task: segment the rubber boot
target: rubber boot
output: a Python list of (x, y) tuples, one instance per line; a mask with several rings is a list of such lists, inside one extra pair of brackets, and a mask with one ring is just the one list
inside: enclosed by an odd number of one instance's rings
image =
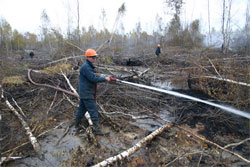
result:
[(80, 129), (81, 119), (80, 118), (76, 118), (75, 121), (75, 132), (78, 133), (80, 132), (81, 128)]
[(110, 133), (108, 132), (103, 132), (102, 130), (102, 126), (101, 126), (98, 124), (94, 124), (93, 129), (93, 133), (96, 135), (105, 136), (103, 135), (107, 135)]
[(85, 127), (83, 128), (87, 128), (89, 126), (88, 119), (87, 121), (86, 117), (83, 117), (82, 122), (81, 120), (81, 124)]

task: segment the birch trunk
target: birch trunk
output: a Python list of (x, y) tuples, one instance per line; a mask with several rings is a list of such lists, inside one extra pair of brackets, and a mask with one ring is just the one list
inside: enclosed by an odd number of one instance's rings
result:
[(4, 98), (2, 86), (1, 88), (1, 84), (0, 87), (2, 90), (1, 98), (6, 100), (4, 100), (6, 104), (10, 109), (18, 118), (21, 123), (26, 131), (26, 135), (27, 134), (32, 145), (40, 160), (44, 159), (44, 155), (41, 149), (40, 145), (37, 140), (35, 136), (33, 135), (31, 130), (27, 123), (23, 118), (21, 114), (18, 113), (15, 109), (9, 102), (6, 98)]
[(204, 76), (202, 77), (214, 79), (227, 82), (240, 85), (246, 86), (250, 87), (250, 84), (242, 82), (232, 80), (224, 78), (220, 78), (213, 76)]
[(167, 128), (169, 128), (173, 126), (173, 124), (171, 123), (169, 123), (162, 126), (158, 129), (156, 130), (146, 137), (138, 142), (138, 143), (129, 149), (113, 157), (111, 157), (93, 166), (94, 167), (104, 167), (113, 163), (119, 160), (122, 160), (129, 156), (133, 154), (143, 146), (146, 142), (150, 141), (156, 136), (160, 134)]

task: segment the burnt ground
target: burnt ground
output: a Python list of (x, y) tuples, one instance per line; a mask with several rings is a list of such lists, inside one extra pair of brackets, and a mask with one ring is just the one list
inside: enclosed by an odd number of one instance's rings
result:
[[(167, 123), (164, 119), (172, 122), (221, 146), (225, 146), (232, 143), (238, 143), (249, 137), (249, 120), (226, 112), (211, 106), (186, 99), (118, 83), (103, 83), (98, 85), (98, 100), (100, 115), (100, 122), (103, 126), (102, 130), (110, 134), (106, 136), (97, 136), (98, 147), (91, 141), (84, 130), (79, 135), (75, 134), (72, 126), (77, 108), (72, 103), (78, 104), (78, 98), (50, 88), (35, 86), (27, 80), (27, 68), (42, 70), (56, 65), (43, 65), (38, 58), (37, 62), (26, 60), (16, 63), (15, 69), (23, 68), (14, 75), (22, 76), (22, 82), (6, 82), (1, 78), (5, 96), (15, 108), (19, 111), (12, 99), (13, 98), (26, 115), (25, 119), (31, 128), (33, 133), (38, 139), (45, 156), (44, 160), (38, 159), (19, 120), (2, 101), (0, 106), (2, 118), (1, 123), (1, 157), (21, 157), (21, 159), (7, 162), (2, 166), (19, 166), (23, 167), (30, 166), (90, 166), (116, 155), (130, 148), (153, 131)], [(118, 161), (110, 166), (205, 166), (247, 166), (249, 165), (236, 157), (196, 138), (190, 134), (174, 126), (154, 138), (134, 154), (122, 161)], [(163, 89), (170, 80), (172, 89), (178, 92), (220, 104), (239, 106), (231, 101), (208, 94), (206, 90), (197, 87), (197, 80), (193, 80), (192, 90), (187, 87), (188, 73), (199, 73), (195, 71), (182, 70), (182, 68), (191, 67), (192, 63), (184, 55), (180, 58), (174, 55), (163, 61), (154, 59), (148, 61), (146, 66), (123, 67), (114, 65), (102, 67), (98, 65), (98, 71), (122, 79), (149, 85), (156, 85), (160, 82)], [(64, 77), (53, 67), (51, 73), (41, 74), (32, 72), (32, 77), (35, 82), (57, 86), (64, 89), (70, 90)], [(230, 147), (228, 149), (248, 159), (250, 153), (249, 146), (250, 142), (247, 141), (236, 146)], [(70, 81), (74, 88), (77, 88), (77, 77), (78, 71), (71, 68), (76, 64), (69, 61), (70, 68), (65, 70)], [(141, 68), (145, 69), (150, 68), (148, 72), (141, 76), (137, 76), (136, 70)], [(240, 110), (249, 111), (248, 105), (241, 105)], [(124, 68), (132, 70), (125, 75), (120, 72), (124, 72)], [(69, 129), (68, 133), (62, 138), (63, 134)], [(20, 147), (20, 145), (27, 142), (28, 143)], [(109, 70), (114, 67), (114, 71)], [(198, 83), (202, 85), (203, 81)]]

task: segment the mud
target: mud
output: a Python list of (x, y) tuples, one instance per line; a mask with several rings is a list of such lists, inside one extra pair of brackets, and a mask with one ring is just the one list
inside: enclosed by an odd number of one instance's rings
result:
[[(100, 107), (100, 123), (103, 125), (102, 130), (110, 134), (106, 136), (96, 136), (100, 147), (96, 147), (89, 139), (84, 129), (80, 134), (76, 135), (73, 128), (74, 116), (77, 108), (71, 104), (63, 93), (46, 87), (38, 87), (31, 84), (25, 76), (24, 83), (19, 85), (8, 83), (3, 85), (5, 97), (16, 107), (11, 99), (14, 98), (23, 110), (26, 116), (26, 120), (31, 128), (34, 135), (37, 136), (45, 131), (49, 131), (38, 138), (40, 144), (45, 156), (45, 160), (39, 160), (30, 143), (13, 150), (17, 146), (29, 141), (24, 130), (16, 117), (2, 101), (0, 106), (2, 118), (1, 123), (1, 156), (5, 157), (10, 155), (23, 157), (22, 159), (8, 162), (2, 166), (14, 167), (18, 166), (22, 167), (31, 166), (42, 167), (69, 166), (73, 167), (78, 166), (90, 166), (102, 161), (107, 158), (114, 156), (130, 148), (143, 138), (167, 122), (165, 120), (173, 122), (222, 146), (232, 143), (237, 143), (249, 137), (249, 120), (231, 114), (210, 106), (189, 100), (147, 90), (137, 88), (117, 83), (106, 83), (98, 85), (98, 92), (97, 103), (109, 114), (104, 114)], [(168, 129), (148, 143), (133, 155), (122, 161), (118, 161), (110, 166), (132, 167), (137, 166), (233, 166), (247, 166), (247, 164), (234, 156), (218, 149), (207, 143), (203, 143), (192, 136), (174, 126), (170, 129)], [(178, 64), (180, 69), (190, 65), (182, 59), (177, 57), (176, 59), (170, 58), (152, 67), (148, 72), (141, 76), (137, 76), (135, 71), (143, 72), (149, 66), (141, 66), (127, 67), (123, 71), (121, 66), (117, 66), (115, 72), (111, 73), (117, 77), (130, 81), (173, 90), (202, 99), (219, 103), (222, 103), (218, 98), (212, 97), (202, 90), (194, 89), (189, 89), (187, 83), (187, 74), (182, 72), (172, 71)], [(49, 84), (70, 90), (63, 77), (58, 74), (54, 75), (47, 75), (33, 74), (32, 76), (35, 82)], [(245, 157), (249, 157), (250, 152), (249, 147), (249, 141), (234, 147), (228, 149)], [(77, 79), (78, 71), (73, 70), (67, 75), (70, 80), (73, 87), (77, 88)], [(66, 96), (74, 103), (78, 104), (78, 99), (69, 95)], [(98, 71), (110, 75), (110, 70), (99, 68)], [(58, 142), (69, 127), (69, 131), (58, 144)], [(26, 76), (26, 72), (21, 75)], [(128, 72), (130, 70), (135, 72)]]

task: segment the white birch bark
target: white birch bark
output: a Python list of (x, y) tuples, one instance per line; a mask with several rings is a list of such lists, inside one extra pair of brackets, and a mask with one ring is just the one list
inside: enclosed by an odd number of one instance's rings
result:
[[(28, 71), (28, 78), (31, 83), (38, 86), (42, 86), (51, 88), (55, 89), (59, 91), (61, 91), (68, 94), (72, 95), (78, 98), (78, 99), (80, 98), (79, 95), (76, 90), (71, 84), (69, 80), (63, 72), (61, 71), (62, 74), (66, 80), (68, 84), (73, 92), (68, 91), (60, 88), (59, 87), (55, 87), (50, 85), (44, 84), (40, 84), (33, 81), (30, 74), (31, 70), (30, 68)], [(85, 116), (89, 123), (89, 125), (93, 125), (93, 123), (88, 112), (86, 112)], [(36, 72), (38, 71), (33, 71)]]
[(32, 145), (34, 149), (38, 155), (39, 158), (42, 159), (44, 158), (44, 155), (42, 151), (39, 143), (38, 142), (38, 141), (34, 135), (33, 135), (31, 130), (27, 123), (23, 118), (22, 115), (17, 112), (14, 107), (10, 104), (8, 100), (4, 98), (2, 86), (1, 88), (1, 84), (0, 87), (2, 90), (1, 98), (4, 99), (6, 104), (10, 109), (18, 118), (21, 123), (26, 131), (26, 135), (27, 134)]
[(214, 79), (228, 82), (236, 84), (250, 87), (250, 84), (242, 82), (232, 80), (224, 78), (220, 78), (213, 76), (202, 76), (206, 78), (210, 78)]
[(169, 123), (162, 126), (158, 129), (153, 132), (152, 133), (141, 140), (139, 142), (129, 149), (113, 157), (111, 157), (93, 166), (94, 167), (104, 167), (115, 162), (119, 160), (122, 160), (127, 157), (133, 154), (143, 146), (146, 142), (150, 141), (156, 136), (162, 133), (166, 128), (170, 128), (173, 124), (171, 123)]

